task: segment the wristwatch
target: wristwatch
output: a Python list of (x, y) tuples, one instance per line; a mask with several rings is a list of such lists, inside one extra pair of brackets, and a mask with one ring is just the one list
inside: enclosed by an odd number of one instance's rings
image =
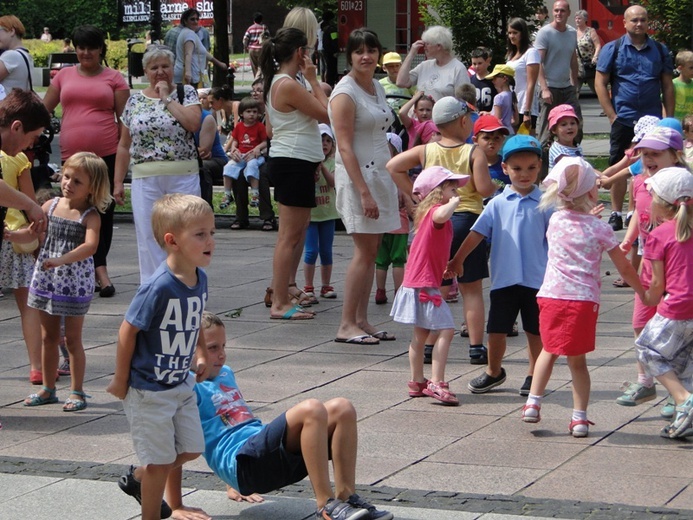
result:
[(166, 108), (169, 104), (169, 103), (173, 101), (173, 99), (169, 94), (164, 100), (164, 105)]
[(523, 114), (523, 116), (531, 116), (531, 111), (524, 111)]

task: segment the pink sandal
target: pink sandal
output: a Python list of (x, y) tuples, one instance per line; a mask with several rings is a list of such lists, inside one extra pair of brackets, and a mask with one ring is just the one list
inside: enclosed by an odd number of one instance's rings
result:
[[(532, 404), (524, 404), (521, 417), (524, 422), (529, 423), (537, 423), (541, 421), (540, 412), (540, 406)], [(536, 416), (527, 414), (527, 410), (536, 410)]]
[(415, 381), (408, 381), (409, 397), (423, 397), (426, 395), (423, 391), (426, 389), (429, 382), (426, 378), (424, 381), (420, 383)]
[(569, 430), (573, 437), (578, 438), (587, 437), (589, 432), (589, 426), (596, 424), (588, 420), (572, 420), (569, 425)]
[(427, 387), (422, 391), (424, 395), (431, 397), (447, 405), (455, 406), (459, 405), (459, 401), (455, 394), (449, 391), (449, 383), (442, 381), (435, 383), (429, 380)]

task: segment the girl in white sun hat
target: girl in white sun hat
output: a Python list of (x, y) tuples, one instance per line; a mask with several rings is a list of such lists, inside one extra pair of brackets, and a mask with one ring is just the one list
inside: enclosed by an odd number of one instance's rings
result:
[(662, 436), (672, 438), (687, 436), (693, 433), (693, 356), (693, 241), (691, 237), (693, 229), (693, 176), (686, 168), (670, 167), (661, 170), (646, 181), (653, 198), (651, 217), (653, 222), (663, 222), (650, 233), (643, 258), (651, 263), (652, 275), (649, 289), (645, 293), (643, 301), (646, 305), (657, 305), (657, 313), (647, 324), (636, 342), (638, 359), (648, 374), (657, 379), (669, 392), (676, 404), (674, 421), (662, 430)]

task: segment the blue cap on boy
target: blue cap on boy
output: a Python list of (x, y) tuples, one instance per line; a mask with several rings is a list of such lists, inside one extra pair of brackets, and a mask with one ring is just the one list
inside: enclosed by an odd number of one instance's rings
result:
[(535, 153), (541, 158), (542, 152), (540, 142), (535, 138), (531, 136), (523, 134), (519, 134), (514, 136), (513, 136), (506, 141), (501, 152), (502, 156), (502, 161), (506, 162), (509, 157), (514, 154), (520, 152), (530, 152)]

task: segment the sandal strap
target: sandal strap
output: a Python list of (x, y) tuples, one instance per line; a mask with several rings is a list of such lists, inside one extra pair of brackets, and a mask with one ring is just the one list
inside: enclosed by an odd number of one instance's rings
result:
[(85, 393), (86, 392), (75, 390), (71, 390), (70, 392), (71, 396), (73, 394), (83, 398), (92, 398), (92, 396)]
[(42, 390), (43, 390), (51, 395), (55, 394), (57, 390), (56, 386), (52, 389), (47, 388), (49, 387), (43, 386), (42, 385)]

